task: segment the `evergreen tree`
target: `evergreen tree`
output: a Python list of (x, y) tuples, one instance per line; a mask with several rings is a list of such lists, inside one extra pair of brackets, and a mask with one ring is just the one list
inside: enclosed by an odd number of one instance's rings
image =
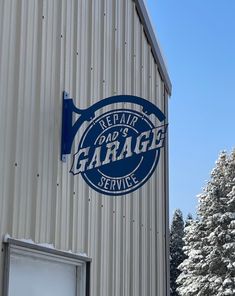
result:
[(190, 225), (193, 220), (193, 217), (191, 213), (190, 212), (187, 216), (186, 220), (185, 221), (185, 227), (184, 225), (185, 228)]
[(178, 209), (174, 212), (174, 213), (170, 231), (170, 273), (171, 295), (174, 296), (178, 296), (176, 280), (180, 273), (178, 266), (182, 263), (185, 258), (183, 251), (183, 242), (184, 228), (184, 224), (182, 212)]
[(185, 229), (185, 234), (184, 238), (185, 244), (184, 251), (188, 257), (179, 267), (182, 272), (178, 278), (177, 282), (180, 286), (178, 290), (180, 296), (216, 296), (235, 295), (235, 149), (229, 156), (224, 152), (220, 155), (215, 168), (211, 174), (211, 179), (207, 184), (202, 194), (199, 195), (198, 220), (190, 223)]

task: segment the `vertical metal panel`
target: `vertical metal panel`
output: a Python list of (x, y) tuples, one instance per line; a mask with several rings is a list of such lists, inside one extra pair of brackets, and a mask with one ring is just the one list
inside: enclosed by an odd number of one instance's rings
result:
[[(167, 107), (164, 82), (161, 77), (149, 43), (138, 15), (134, 1), (118, 0), (0, 0), (0, 98), (1, 102), (0, 115), (0, 234), (8, 233), (15, 238), (29, 238), (39, 243), (52, 243), (59, 249), (86, 253), (92, 258), (91, 273), (91, 295), (100, 296), (112, 295), (119, 296), (166, 295), (166, 217), (165, 212), (167, 192), (167, 154), (162, 153), (157, 170), (148, 183), (136, 192), (122, 197), (111, 197), (103, 196), (89, 188), (80, 177), (69, 174), (72, 159), (68, 156), (66, 164), (60, 161), (60, 145), (62, 90), (67, 90), (80, 108), (85, 108), (103, 98), (114, 95), (127, 94), (140, 96), (150, 100), (167, 113)], [(74, 153), (82, 132), (78, 132), (73, 149)], [(0, 258), (2, 267), (3, 255)]]

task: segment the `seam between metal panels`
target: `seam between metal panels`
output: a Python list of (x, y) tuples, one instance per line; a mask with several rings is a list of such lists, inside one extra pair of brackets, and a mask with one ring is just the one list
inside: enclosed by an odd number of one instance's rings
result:
[(164, 60), (162, 56), (161, 51), (156, 38), (147, 10), (145, 4), (143, 0), (132, 0), (135, 2), (137, 11), (140, 17), (140, 19), (143, 25), (145, 33), (150, 44), (153, 54), (155, 60), (158, 65), (159, 69), (159, 71), (166, 85), (167, 93), (168, 91), (169, 96), (171, 96), (172, 89), (172, 85), (168, 74)]

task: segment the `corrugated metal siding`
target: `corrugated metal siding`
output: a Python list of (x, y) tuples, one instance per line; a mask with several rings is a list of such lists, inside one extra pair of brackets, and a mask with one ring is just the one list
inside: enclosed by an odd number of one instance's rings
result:
[[(91, 271), (91, 296), (121, 296), (166, 295), (166, 236), (165, 223), (167, 219), (165, 212), (167, 192), (167, 152), (162, 152), (158, 168), (148, 183), (135, 193), (120, 197), (105, 197), (91, 190), (80, 177), (69, 174), (71, 159), (64, 163), (60, 162), (60, 152), (62, 91), (66, 89), (75, 100), (78, 107), (85, 108), (105, 97), (121, 94), (130, 94), (147, 98), (157, 105), (161, 110), (167, 112), (167, 98), (164, 99), (165, 87), (160, 75), (133, 1), (127, 0), (0, 0), (0, 165), (0, 235), (8, 233), (15, 238), (30, 238), (37, 242), (53, 243), (57, 249), (85, 252), (93, 259)], [(79, 134), (74, 145), (78, 143)]]

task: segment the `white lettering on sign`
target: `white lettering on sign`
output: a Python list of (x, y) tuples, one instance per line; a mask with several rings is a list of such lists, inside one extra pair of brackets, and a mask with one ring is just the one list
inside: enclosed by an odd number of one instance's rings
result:
[(107, 178), (103, 176), (100, 178), (100, 182), (98, 184), (99, 187), (104, 189), (106, 190), (117, 191), (121, 189), (122, 188), (126, 189), (131, 187), (134, 185), (138, 184), (138, 182), (139, 182), (134, 174), (132, 174), (129, 176), (117, 179), (115, 179)]
[(114, 125), (120, 124), (124, 125), (122, 124), (128, 125), (134, 127), (137, 121), (138, 121), (138, 117), (132, 114), (128, 114), (124, 113), (123, 114), (117, 113), (110, 115), (99, 121), (100, 127), (101, 125), (102, 130), (104, 130)]
[[(109, 142), (109, 140), (117, 139), (118, 135), (116, 131), (112, 135), (108, 135), (109, 138), (103, 137), (101, 136), (98, 142), (100, 146), (95, 147), (93, 154), (89, 156), (89, 151), (91, 151), (91, 147), (82, 148), (74, 155), (75, 159), (74, 160), (77, 165), (73, 168), (73, 172), (77, 174), (94, 168), (100, 167), (107, 164), (118, 161), (131, 157), (135, 154), (137, 155), (143, 153), (147, 152), (154, 149), (160, 149), (164, 144), (165, 135), (166, 131), (166, 126), (161, 126), (141, 133), (136, 137), (126, 137), (122, 143), (117, 140)], [(126, 181), (125, 178), (123, 180), (128, 188), (128, 185), (131, 180), (127, 179)], [(108, 184), (101, 180), (102, 184), (106, 184), (105, 186), (114, 186), (114, 183)], [(134, 125), (135, 119), (133, 115), (132, 119), (129, 119)], [(101, 159), (101, 155), (105, 156)], [(118, 186), (116, 183), (115, 186)]]

